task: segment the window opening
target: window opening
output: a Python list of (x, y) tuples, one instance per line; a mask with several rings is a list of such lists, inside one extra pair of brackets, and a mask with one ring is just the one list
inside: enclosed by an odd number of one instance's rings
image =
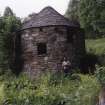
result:
[(46, 43), (38, 43), (37, 46), (38, 55), (42, 55), (47, 53), (47, 48)]

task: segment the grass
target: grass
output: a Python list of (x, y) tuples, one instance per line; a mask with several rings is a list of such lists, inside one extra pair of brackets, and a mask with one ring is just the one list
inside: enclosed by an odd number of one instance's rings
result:
[[(23, 76), (20, 76), (17, 78), (11, 79), (10, 80), (8, 76), (7, 79), (2, 80), (0, 84), (0, 98), (5, 99), (5, 100), (9, 99), (11, 105), (29, 105), (31, 101), (31, 105), (95, 105), (97, 100), (98, 94), (100, 90), (100, 85), (95, 77), (96, 76), (85, 75), (79, 74), (75, 74), (71, 77), (64, 77), (64, 75), (55, 75), (47, 74), (45, 75), (44, 75), (36, 81), (36, 80), (32, 82), (30, 80)], [(2, 104), (2, 100), (0, 100), (1, 102)], [(1, 103), (0, 105), (2, 105)], [(80, 78), (77, 78), (78, 77)], [(15, 102), (17, 103), (14, 103)]]
[(101, 39), (97, 39), (93, 40), (93, 39), (86, 40), (86, 48), (87, 52), (91, 52), (97, 55), (104, 55), (105, 53), (105, 38), (99, 38)]
[[(64, 77), (64, 75), (57, 75), (45, 74), (38, 79), (39, 80), (32, 81), (26, 77), (24, 76), (15, 77), (13, 74), (8, 74), (10, 75), (0, 75), (0, 105), (4, 105), (2, 103), (7, 100), (7, 105), (96, 105), (96, 104), (98, 100), (98, 95), (101, 88), (100, 84), (97, 80), (95, 76), (79, 74), (76, 74), (69, 78), (70, 77)], [(105, 54), (105, 38), (100, 38), (102, 39), (90, 40), (86, 40), (86, 48), (87, 52), (91, 52), (97, 55), (101, 55)], [(77, 78), (78, 77), (80, 78)]]
[(98, 64), (102, 66), (105, 66), (105, 38), (101, 38), (99, 39), (89, 39), (85, 41), (86, 43), (86, 49), (87, 53), (90, 53), (96, 56), (98, 61)]

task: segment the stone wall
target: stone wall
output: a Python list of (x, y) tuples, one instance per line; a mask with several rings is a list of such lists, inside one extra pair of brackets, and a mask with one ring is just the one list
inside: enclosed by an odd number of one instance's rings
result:
[[(62, 70), (62, 68), (61, 66), (63, 58), (66, 57), (69, 59), (72, 64), (75, 64), (81, 61), (80, 60), (80, 59), (84, 52), (84, 37), (81, 35), (80, 35), (79, 31), (76, 30), (76, 34), (73, 33), (72, 30), (67, 28), (68, 27), (60, 26), (49, 26), (51, 27), (46, 27), (36, 28), (28, 29), (23, 31), (21, 36), (22, 50), (22, 56), (24, 63), (23, 70), (27, 72), (31, 75), (35, 75), (41, 72), (41, 71), (45, 71), (48, 70), (53, 71)], [(46, 44), (47, 52), (45, 54), (39, 55), (38, 52), (38, 44), (39, 44), (42, 43)], [(71, 38), (71, 40), (67, 41), (67, 36), (69, 34)], [(76, 66), (78, 65), (74, 65)]]

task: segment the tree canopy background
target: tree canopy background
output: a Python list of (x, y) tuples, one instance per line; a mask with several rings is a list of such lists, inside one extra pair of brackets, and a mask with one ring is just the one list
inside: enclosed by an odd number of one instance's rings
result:
[(66, 17), (73, 21), (78, 21), (79, 23), (79, 19), (78, 12), (79, 4), (80, 0), (70, 0), (68, 6), (68, 8), (65, 14)]
[(66, 12), (65, 16), (69, 18), (70, 20), (74, 20), (79, 22), (82, 28), (84, 28), (84, 29), (86, 33), (86, 37), (95, 38), (97, 37), (101, 37), (105, 36), (105, 0), (70, 0), (67, 11)]
[(20, 19), (15, 16), (12, 10), (8, 7), (6, 7), (4, 13), (4, 15), (0, 17), (0, 68), (5, 69), (10, 69), (12, 64), (14, 45), (14, 40), (16, 33), (21, 27), (21, 23)]

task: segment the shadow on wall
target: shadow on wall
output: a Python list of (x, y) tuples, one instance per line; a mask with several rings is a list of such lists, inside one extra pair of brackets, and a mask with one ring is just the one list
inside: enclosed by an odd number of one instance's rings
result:
[(90, 73), (93, 74), (94, 74), (94, 72), (96, 69), (95, 65), (98, 64), (99, 64), (98, 58), (95, 54), (91, 53), (87, 53), (81, 60), (80, 67), (81, 73), (86, 74)]

